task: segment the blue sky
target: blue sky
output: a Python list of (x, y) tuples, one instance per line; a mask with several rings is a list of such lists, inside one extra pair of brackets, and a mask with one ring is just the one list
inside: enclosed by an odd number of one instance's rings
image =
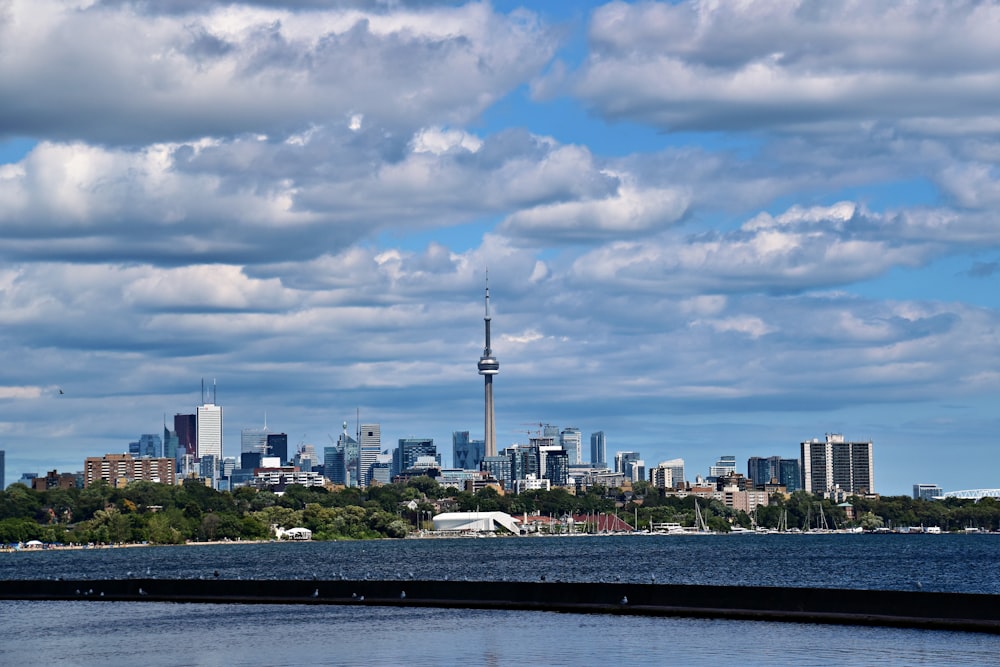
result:
[(385, 444), (410, 436), (432, 436), (449, 459), (452, 430), (482, 434), (482, 287), (489, 265), (495, 352), (502, 366), (495, 383), (498, 445), (521, 441), (538, 421), (607, 433), (608, 451), (639, 450), (648, 465), (681, 456), (692, 479), (721, 456), (797, 456), (799, 441), (832, 433), (875, 441), (876, 491), (897, 494), (928, 481), (952, 490), (997, 486), (1000, 383), (1000, 53), (997, 2), (531, 3), (444, 3), (388, 0), (249, 2), (13, 0), (0, 20), (0, 448), (6, 450), (8, 484), (24, 472), (80, 470), (84, 457), (114, 451), (198, 404), (201, 378), (216, 378), (225, 416), (225, 454), (238, 454), (240, 429), (267, 425), (320, 448), (360, 409), (363, 420), (380, 421)]

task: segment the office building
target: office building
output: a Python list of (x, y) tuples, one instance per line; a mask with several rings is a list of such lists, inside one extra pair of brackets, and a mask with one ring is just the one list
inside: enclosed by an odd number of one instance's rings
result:
[(944, 493), (942, 487), (936, 484), (913, 484), (913, 499), (933, 500), (942, 497)]
[(269, 432), (266, 425), (262, 428), (245, 428), (241, 430), (241, 453), (259, 453), (262, 457), (270, 455), (268, 451), (268, 438)]
[(478, 373), (484, 376), (485, 398), (484, 433), (485, 453), (487, 457), (497, 456), (496, 444), (493, 387), (493, 378), (499, 371), (499, 362), (494, 356), (491, 348), (490, 333), (491, 320), (489, 305), (489, 289), (487, 276), (485, 292), (485, 344), (483, 354), (478, 363)]
[(569, 463), (574, 465), (582, 463), (582, 435), (580, 429), (573, 427), (568, 427), (562, 430), (559, 437), (561, 446), (567, 453), (569, 459)]
[(598, 431), (591, 434), (590, 440), (591, 446), (591, 466), (595, 468), (602, 467), (607, 467), (606, 444), (606, 439), (604, 431)]
[(392, 455), (383, 453), (376, 456), (375, 462), (371, 465), (369, 473), (368, 486), (389, 484), (392, 480), (392, 470), (393, 464)]
[(441, 458), (436, 449), (433, 439), (427, 438), (399, 438), (398, 446), (393, 455), (393, 465), (391, 474), (394, 477), (404, 471), (413, 468), (420, 457), (432, 457), (440, 467)]
[(324, 476), (333, 483), (346, 486), (348, 478), (346, 465), (344, 455), (344, 450), (335, 444), (333, 445), (324, 447), (324, 453), (323, 466)]
[(710, 466), (707, 481), (713, 483), (720, 477), (725, 477), (736, 471), (736, 456), (722, 456), (716, 461), (715, 465)]
[(171, 431), (164, 422), (163, 433), (163, 457), (176, 460), (179, 446), (179, 439), (175, 431)]
[(195, 414), (175, 414), (174, 421), (174, 431), (178, 440), (178, 449), (176, 458), (180, 461), (186, 454), (194, 458), (197, 454), (197, 418)]
[(308, 444), (302, 443), (293, 459), (293, 464), (301, 471), (312, 471), (314, 467), (321, 465), (320, 458), (313, 444)]
[(453, 467), (466, 470), (480, 470), (480, 466), (485, 456), (485, 440), (471, 440), (469, 431), (455, 431), (452, 436), (453, 438)]
[(771, 456), (769, 457), (749, 457), (747, 467), (747, 476), (752, 480), (756, 489), (762, 489), (773, 482), (785, 487), (787, 493), (791, 493), (801, 488), (801, 471), (798, 459), (786, 459), (779, 456)]
[(0, 449), (0, 490), (6, 489), (5, 478), (5, 451)]
[(481, 464), (482, 471), (486, 472), (491, 477), (499, 481), (505, 489), (512, 489), (515, 478), (512, 472), (512, 457), (509, 453), (495, 456), (488, 456), (484, 458)]
[(827, 434), (824, 440), (814, 439), (800, 443), (801, 451), (801, 473), (802, 489), (810, 493), (827, 494), (838, 491), (850, 494), (861, 494), (874, 493), (873, 446), (872, 441), (847, 441), (842, 434)]
[(358, 484), (363, 488), (368, 486), (371, 466), (376, 462), (378, 456), (381, 452), (380, 424), (363, 424), (360, 429), (358, 463)]
[(139, 456), (146, 457), (159, 458), (163, 456), (163, 451), (162, 440), (158, 434), (141, 434), (139, 441)]
[(271, 457), (278, 457), (281, 461), (282, 465), (286, 464), (289, 460), (288, 453), (288, 436), (284, 433), (268, 433), (266, 440), (266, 456)]
[(223, 443), (223, 418), (222, 407), (213, 403), (206, 403), (197, 407), (196, 413), (197, 419), (197, 455), (199, 459), (207, 456), (214, 456), (216, 461), (222, 459)]
[[(615, 454), (615, 472), (623, 473), (626, 479), (630, 481), (639, 481), (645, 479), (645, 469), (644, 462), (641, 458), (641, 454), (637, 452), (624, 452), (620, 451)], [(684, 477), (682, 473), (681, 479)]]

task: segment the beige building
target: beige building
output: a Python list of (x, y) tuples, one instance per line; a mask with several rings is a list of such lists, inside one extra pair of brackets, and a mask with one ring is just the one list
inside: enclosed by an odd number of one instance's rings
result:
[(103, 480), (113, 487), (122, 487), (133, 481), (145, 481), (162, 483), (172, 485), (176, 483), (175, 462), (170, 458), (152, 458), (148, 457), (136, 458), (128, 454), (109, 454), (102, 457), (89, 457), (85, 460), (84, 483), (88, 487), (98, 480)]

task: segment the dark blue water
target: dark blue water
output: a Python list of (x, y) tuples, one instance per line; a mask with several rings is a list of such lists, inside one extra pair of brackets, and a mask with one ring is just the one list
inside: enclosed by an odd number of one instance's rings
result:
[(222, 578), (263, 578), (434, 579), (534, 581), (544, 576), (549, 581), (612, 581), (731, 585), (857, 588), (1000, 593), (1000, 535), (832, 535), (658, 536), (444, 539), (214, 545), (0, 553), (0, 579), (51, 578), (120, 578), (127, 577), (194, 578), (212, 576), (217, 571)]
[[(720, 663), (810, 665), (994, 665), (1000, 652), (1000, 637), (968, 633), (780, 623), (517, 612), (364, 607), (217, 605), (79, 602), (0, 602), (0, 665), (39, 662), (50, 665), (424, 665), (583, 665)], [(509, 580), (623, 581), (673, 583), (911, 589), (999, 593), (1000, 585), (1000, 535), (825, 535), (807, 536), (697, 536), (453, 539), (328, 543), (220, 545), (0, 553), (0, 578), (210, 577), (243, 578), (355, 578)]]

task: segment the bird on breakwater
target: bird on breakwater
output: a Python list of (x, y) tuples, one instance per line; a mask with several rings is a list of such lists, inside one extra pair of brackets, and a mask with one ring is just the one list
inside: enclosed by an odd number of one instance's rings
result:
[(139, 595), (142, 596), (147, 596), (148, 594), (144, 589), (140, 587), (138, 591)]
[(314, 590), (312, 594), (312, 597), (315, 598), (319, 597), (319, 590), (318, 588)]
[(406, 594), (405, 590), (400, 592), (400, 599), (404, 599), (406, 598)]
[(628, 600), (627, 596), (623, 596), (620, 600), (619, 603), (622, 605), (626, 605), (628, 604)]

